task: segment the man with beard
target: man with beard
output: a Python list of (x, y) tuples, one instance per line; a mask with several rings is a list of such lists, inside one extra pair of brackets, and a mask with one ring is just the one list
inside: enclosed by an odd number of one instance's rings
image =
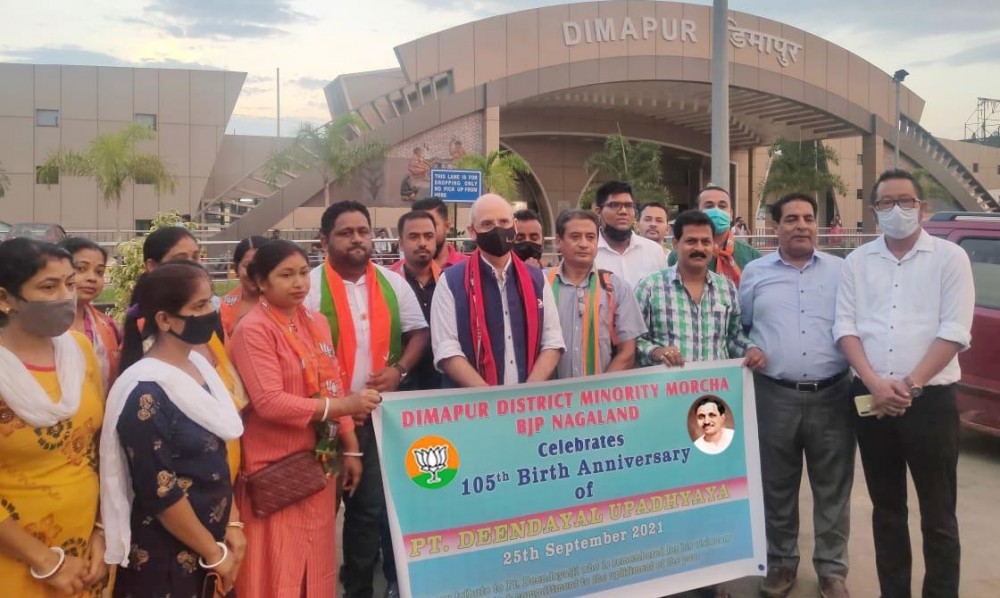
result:
[[(398, 220), (399, 247), (403, 256), (401, 273), (414, 292), (426, 320), (430, 322), (432, 300), (442, 269), (434, 259), (436, 247), (436, 221), (427, 211), (418, 210), (404, 213)], [(441, 381), (440, 373), (434, 367), (432, 350), (428, 344), (419, 363), (408, 376), (403, 388), (407, 390), (430, 390), (440, 388)]]
[(467, 262), (445, 270), (435, 292), (431, 311), (432, 341), (435, 365), (444, 373), (443, 385), (447, 387), (469, 387), (507, 385), (548, 380), (553, 374), (565, 347), (553, 294), (541, 271), (527, 266), (510, 251), (515, 238), (514, 220), (510, 204), (500, 195), (488, 194), (477, 199), (472, 206), (468, 231), (478, 247)]
[(670, 249), (670, 243), (668, 238), (670, 230), (669, 217), (667, 207), (659, 203), (646, 203), (639, 208), (638, 215), (638, 231), (640, 235), (653, 241), (662, 247), (665, 253), (669, 253)]
[[(429, 213), (435, 221), (436, 234), (434, 259), (442, 270), (454, 265), (465, 262), (468, 258), (456, 250), (446, 239), (452, 225), (449, 219), (448, 206), (439, 197), (431, 197), (416, 201), (412, 204), (411, 211), (423, 211)], [(401, 274), (404, 261), (401, 259), (392, 266), (393, 271)]]
[[(327, 256), (324, 263), (312, 271), (310, 290), (305, 302), (307, 308), (321, 312), (329, 321), (334, 346), (346, 386), (351, 392), (369, 388), (384, 392), (394, 392), (418, 362), (430, 339), (426, 321), (412, 289), (402, 277), (372, 262), (373, 243), (370, 214), (364, 205), (354, 201), (342, 201), (328, 207), (321, 218), (321, 233), (326, 242)], [(376, 445), (371, 421), (365, 417), (356, 428), (363, 464), (362, 478), (353, 495), (345, 495), (343, 584), (346, 598), (371, 598), (373, 591), (373, 574), (380, 547), (379, 526), (385, 507), (385, 500)]]
[[(682, 366), (685, 362), (722, 360), (745, 356), (743, 365), (757, 372), (766, 367), (767, 361), (762, 351), (750, 343), (743, 330), (736, 287), (728, 278), (710, 271), (708, 266), (714, 252), (715, 227), (709, 216), (702, 211), (688, 210), (678, 215), (673, 225), (674, 248), (678, 257), (677, 264), (643, 278), (635, 290), (648, 332), (639, 337), (637, 346), (640, 365), (663, 364), (669, 366)], [(702, 595), (725, 598), (730, 595), (723, 585), (700, 589)]]
[(597, 267), (610, 271), (634, 288), (642, 278), (667, 266), (667, 259), (661, 246), (653, 240), (633, 234), (633, 226), (635, 222), (636, 204), (632, 195), (632, 189), (629, 184), (618, 181), (609, 181), (601, 186), (596, 193), (594, 210), (602, 220), (601, 236), (598, 241)]
[[(698, 209), (707, 214), (712, 220), (715, 231), (714, 256), (709, 263), (709, 270), (724, 275), (738, 288), (740, 284), (742, 270), (750, 262), (761, 257), (761, 253), (756, 249), (742, 240), (735, 239), (731, 230), (732, 212), (732, 204), (729, 192), (720, 186), (709, 185), (700, 192), (698, 198)], [(668, 261), (673, 266), (677, 261), (676, 252), (672, 252)]]
[(541, 268), (541, 260), (543, 252), (544, 238), (541, 221), (537, 213), (529, 209), (523, 209), (514, 213), (516, 235), (514, 244), (512, 248), (513, 253), (528, 265)]

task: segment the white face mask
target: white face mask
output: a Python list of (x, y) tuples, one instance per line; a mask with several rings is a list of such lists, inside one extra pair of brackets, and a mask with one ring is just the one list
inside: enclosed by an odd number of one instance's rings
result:
[(920, 211), (918, 206), (911, 209), (904, 209), (897, 205), (890, 210), (885, 212), (877, 211), (877, 217), (881, 230), (886, 236), (896, 239), (903, 239), (908, 237), (914, 233), (920, 227)]

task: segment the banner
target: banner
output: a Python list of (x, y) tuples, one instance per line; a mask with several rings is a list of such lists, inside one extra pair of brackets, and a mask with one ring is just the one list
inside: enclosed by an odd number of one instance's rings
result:
[(586, 596), (661, 596), (745, 576), (767, 574), (757, 433), (752, 378), (738, 360), (688, 364), (682, 368), (654, 367), (600, 376), (503, 387), (387, 394), (374, 418), (400, 586), (402, 596), (446, 598), (520, 598)]

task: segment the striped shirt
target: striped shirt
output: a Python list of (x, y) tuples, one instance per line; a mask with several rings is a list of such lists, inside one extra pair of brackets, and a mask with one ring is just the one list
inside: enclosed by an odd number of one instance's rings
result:
[(752, 345), (742, 329), (740, 309), (736, 287), (724, 276), (709, 271), (700, 303), (695, 303), (683, 284), (676, 266), (672, 266), (643, 278), (636, 288), (636, 294), (648, 332), (637, 339), (638, 365), (652, 365), (651, 352), (660, 347), (674, 346), (679, 349), (685, 361), (705, 361), (729, 359), (743, 356)]

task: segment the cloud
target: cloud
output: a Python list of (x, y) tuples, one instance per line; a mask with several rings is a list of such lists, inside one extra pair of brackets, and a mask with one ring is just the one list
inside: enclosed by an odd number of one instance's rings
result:
[(1000, 58), (1000, 41), (996, 41), (991, 43), (970, 47), (953, 54), (939, 58), (921, 61), (913, 64), (916, 66), (925, 66), (933, 64), (946, 64), (952, 66), (967, 66), (977, 64), (996, 64)]
[(164, 68), (206, 70), (221, 70), (221, 67), (194, 62), (177, 60), (168, 58), (164, 59), (143, 58), (137, 61), (126, 60), (108, 53), (86, 50), (74, 45), (23, 48), (0, 48), (0, 57), (12, 62), (40, 64), (77, 65), (94, 66)]
[(236, 39), (251, 38), (255, 39), (280, 36), (289, 33), (283, 27), (307, 21), (309, 16), (292, 8), (289, 0), (153, 0), (145, 9), (149, 19), (126, 19), (126, 21), (136, 22), (157, 28), (171, 36), (185, 38)]
[(289, 83), (308, 90), (319, 90), (323, 89), (328, 85), (330, 81), (329, 79), (325, 79), (310, 77), (299, 77), (301, 78), (292, 79)]

